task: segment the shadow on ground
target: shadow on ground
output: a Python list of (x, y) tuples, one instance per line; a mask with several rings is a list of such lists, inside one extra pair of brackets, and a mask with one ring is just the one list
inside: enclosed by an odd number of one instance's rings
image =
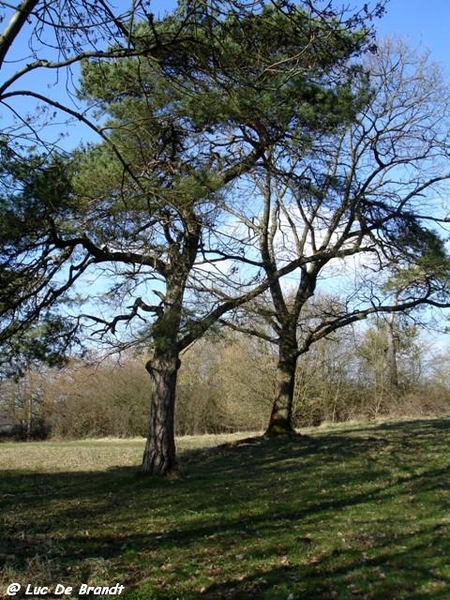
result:
[(126, 599), (172, 600), (261, 598), (271, 600), (353, 598), (384, 599), (442, 599), (450, 597), (448, 516), (450, 505), (447, 491), (450, 485), (448, 451), (450, 420), (397, 423), (280, 439), (257, 438), (242, 444), (226, 445), (204, 451), (188, 451), (181, 457), (182, 478), (171, 481), (148, 479), (129, 467), (99, 472), (46, 474), (5, 471), (0, 482), (0, 508), (3, 519), (0, 559), (3, 568), (2, 585), (14, 576), (19, 582), (32, 578), (37, 584), (62, 582), (76, 587), (80, 583), (107, 585), (119, 581), (127, 586)]

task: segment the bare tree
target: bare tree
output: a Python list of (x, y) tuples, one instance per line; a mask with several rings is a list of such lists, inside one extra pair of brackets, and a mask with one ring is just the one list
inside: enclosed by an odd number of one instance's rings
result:
[[(423, 305), (447, 308), (450, 304), (449, 289), (450, 264), (444, 241), (449, 229), (448, 206), (445, 201), (450, 177), (450, 117), (449, 88), (438, 68), (400, 42), (386, 41), (367, 62), (368, 85), (366, 103), (354, 120), (330, 135), (318, 136), (305, 154), (295, 147), (281, 149), (275, 145), (267, 156), (265, 168), (250, 179), (258, 191), (259, 203), (248, 204), (244, 211), (233, 210), (234, 217), (244, 225), (241, 231), (246, 242), (258, 250), (260, 263), (270, 282), (270, 297), (258, 302), (257, 309), (271, 328), (262, 335), (278, 346), (278, 365), (273, 408), (267, 434), (292, 431), (293, 396), (297, 361), (316, 342), (340, 328), (380, 312), (394, 313)], [(340, 301), (322, 306), (310, 302), (317, 290), (339, 291)], [(293, 258), (299, 261), (295, 278), (276, 278), (273, 273)], [(240, 328), (239, 317), (230, 325)], [(249, 332), (261, 335), (260, 331), (246, 327)]]

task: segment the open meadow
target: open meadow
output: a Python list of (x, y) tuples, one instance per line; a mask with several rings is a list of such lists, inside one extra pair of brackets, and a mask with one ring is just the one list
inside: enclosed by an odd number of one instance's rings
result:
[(126, 600), (263, 599), (267, 600), (386, 599), (450, 599), (450, 420), (442, 419), (316, 429), (288, 439), (272, 439), (211, 436), (179, 439), (181, 476), (170, 480), (150, 479), (138, 474), (144, 444), (142, 440), (92, 440), (72, 442), (8, 443), (0, 444), (0, 509), (2, 531), (0, 541), (0, 597), (7, 598), (7, 586), (14, 582), (22, 586), (15, 598), (86, 598), (119, 596)]

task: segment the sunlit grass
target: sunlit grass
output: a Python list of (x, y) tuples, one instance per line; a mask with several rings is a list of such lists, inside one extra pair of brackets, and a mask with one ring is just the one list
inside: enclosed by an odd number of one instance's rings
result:
[[(104, 438), (100, 439), (88, 439), (73, 441), (55, 441), (20, 443), (8, 442), (0, 444), (0, 469), (41, 472), (101, 471), (105, 469), (117, 467), (137, 466), (141, 464), (145, 442), (143, 438)], [(182, 453), (188, 450), (214, 447), (220, 444), (231, 442), (257, 434), (235, 433), (217, 435), (187, 436), (180, 438), (177, 442), (178, 449)]]
[(257, 438), (236, 444), (237, 435), (227, 439), (228, 445), (216, 445), (224, 440), (218, 437), (179, 440), (182, 478), (169, 481), (154, 480), (138, 475), (144, 440), (100, 440), (0, 445), (1, 480), (0, 495), (4, 533), (0, 543), (0, 558), (4, 568), (0, 586), (0, 595), (11, 580), (54, 586), (58, 582), (77, 588), (78, 584), (112, 585), (119, 581), (127, 587), (121, 598), (139, 600), (245, 599), (289, 600), (362, 599), (450, 599), (450, 495), (450, 421), (437, 420), (320, 430), (286, 440)]

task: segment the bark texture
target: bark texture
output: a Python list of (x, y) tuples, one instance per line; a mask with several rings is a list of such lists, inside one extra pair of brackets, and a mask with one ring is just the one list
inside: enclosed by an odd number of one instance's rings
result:
[(280, 352), (279, 360), (277, 365), (274, 400), (268, 427), (265, 434), (267, 436), (291, 434), (295, 432), (292, 421), (293, 411), (293, 403), (295, 383), (296, 363), (296, 356), (285, 356)]
[(151, 399), (149, 431), (143, 458), (142, 469), (145, 474), (165, 476), (176, 469), (176, 453), (174, 423), (176, 386), (179, 363), (178, 356), (171, 356), (166, 353), (162, 356), (155, 354), (147, 363), (146, 367), (151, 377), (153, 386)]

